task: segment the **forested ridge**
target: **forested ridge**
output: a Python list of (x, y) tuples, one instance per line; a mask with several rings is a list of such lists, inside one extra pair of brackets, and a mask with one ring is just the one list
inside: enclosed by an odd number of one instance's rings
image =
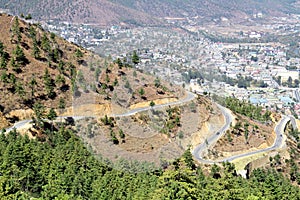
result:
[(108, 163), (92, 155), (80, 140), (71, 130), (62, 127), (57, 131), (49, 133), (45, 142), (19, 135), (16, 131), (0, 135), (0, 199), (118, 199), (239, 199), (300, 199), (300, 188), (291, 185), (289, 181), (280, 174), (274, 171), (255, 170), (249, 179), (244, 179), (236, 175), (233, 164), (225, 163), (220, 166), (212, 165), (210, 175), (205, 175), (200, 167), (195, 166), (190, 151), (186, 151), (182, 158), (172, 162), (164, 169), (134, 173), (123, 170), (116, 170)]

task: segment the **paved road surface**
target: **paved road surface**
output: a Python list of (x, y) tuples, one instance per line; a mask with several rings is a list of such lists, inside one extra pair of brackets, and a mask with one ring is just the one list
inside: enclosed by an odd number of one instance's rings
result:
[[(216, 162), (232, 161), (235, 159), (245, 157), (251, 155), (276, 149), (280, 147), (282, 143), (282, 134), (287, 122), (290, 120), (290, 117), (284, 116), (275, 128), (276, 135), (276, 139), (272, 147), (256, 151), (238, 155), (227, 158), (222, 160), (216, 161), (206, 160), (201, 157), (202, 152), (208, 149), (209, 146), (213, 144), (224, 135), (226, 131), (230, 126), (231, 122), (233, 121), (233, 117), (228, 109), (222, 106), (218, 105), (218, 106), (225, 118), (225, 125), (217, 132), (207, 139), (205, 143), (198, 145), (192, 152), (195, 158), (199, 161), (203, 163), (212, 164)], [(148, 106), (148, 107), (134, 109), (125, 113), (121, 114), (111, 115), (114, 117), (119, 117), (130, 116), (135, 114), (139, 112), (146, 111), (152, 109), (158, 109), (163, 107), (176, 105), (184, 103), (191, 101), (196, 97), (192, 92), (187, 92), (187, 96), (183, 99), (174, 102), (158, 105), (152, 107)], [(32, 122), (32, 120), (24, 120), (14, 124), (12, 127), (5, 129), (7, 133), (15, 128), (17, 129), (21, 128), (26, 124)], [(76, 121), (87, 117), (89, 116), (68, 116), (73, 118)], [(56, 119), (60, 121), (62, 117), (59, 117)], [(64, 118), (69, 118), (68, 117), (63, 117)], [(89, 117), (94, 117), (93, 115)]]
[[(30, 120), (26, 120), (20, 121), (16, 123), (11, 127), (5, 129), (6, 132), (9, 132), (13, 130), (14, 129), (18, 129), (24, 127), (27, 123), (31, 123), (32, 122), (31, 118)], [(57, 117), (57, 119), (55, 120), (60, 121), (63, 119), (61, 118), (66, 119), (70, 117), (74, 119), (75, 121), (78, 120), (85, 118), (87, 117), (85, 116), (66, 116), (62, 117)]]
[(280, 148), (283, 142), (283, 135), (285, 127), (287, 123), (290, 119), (288, 116), (283, 116), (282, 118), (275, 128), (276, 138), (273, 145), (272, 146), (265, 149), (263, 149), (252, 152), (247, 153), (234, 156), (225, 159), (222, 161), (232, 161), (235, 159), (244, 157), (260, 153), (265, 152), (266, 152)]
[(137, 108), (132, 110), (125, 113), (112, 115), (110, 116), (114, 117), (124, 117), (133, 115), (139, 112), (147, 111), (153, 109), (159, 109), (164, 107), (177, 105), (185, 103), (191, 101), (196, 97), (195, 94), (191, 93), (192, 92), (187, 92), (187, 96), (183, 99), (179, 99), (178, 101), (172, 102), (169, 103), (156, 105), (152, 107), (149, 106), (141, 108)]
[(289, 115), (291, 122), (292, 125), (294, 130), (298, 129), (297, 123), (295, 117), (291, 115)]
[[(203, 159), (201, 156), (202, 152), (207, 149), (207, 145), (204, 143), (199, 145), (194, 149), (193, 154), (196, 159), (201, 162), (207, 164), (212, 164), (220, 162), (224, 162), (228, 161), (231, 162), (236, 159), (246, 157), (252, 155), (258, 154), (259, 153), (266, 152), (280, 148), (283, 142), (283, 137), (284, 129), (287, 123), (290, 119), (291, 118), (287, 116), (283, 116), (279, 123), (277, 124), (275, 128), (276, 138), (273, 145), (270, 147), (263, 149), (255, 151), (237, 155), (225, 158), (225, 159), (215, 161)], [(226, 113), (226, 109), (221, 110), (226, 118), (226, 122), (224, 126), (220, 130), (224, 132), (228, 127), (228, 123), (230, 123), (230, 118), (226, 117), (226, 116), (231, 113)], [(218, 134), (219, 133), (216, 133), (210, 137), (215, 139), (218, 138), (219, 140)], [(208, 140), (208, 142), (209, 146), (210, 144)]]
[(16, 129), (21, 128), (26, 124), (32, 121), (33, 120), (24, 120), (19, 122), (18, 122), (13, 125), (12, 127), (8, 128), (5, 129), (6, 132), (10, 132), (11, 131), (15, 128)]
[[(122, 114), (111, 115), (114, 117), (121, 117), (130, 116), (135, 114), (139, 112), (146, 111), (152, 109), (157, 109), (169, 106), (177, 105), (185, 103), (191, 101), (196, 97), (195, 94), (191, 93), (192, 92), (187, 92), (187, 96), (183, 99), (180, 99), (177, 101), (164, 104), (156, 105), (152, 107), (148, 106), (148, 107), (141, 108), (137, 108)], [(25, 126), (25, 124), (32, 122), (32, 120), (25, 120), (15, 123), (12, 127), (8, 128), (5, 128), (6, 132), (8, 132), (14, 129), (14, 128), (17, 129), (21, 128)], [(61, 120), (61, 118), (65, 118), (72, 117), (75, 121), (78, 120), (88, 117), (96, 117), (94, 116), (66, 116), (62, 117), (57, 117), (57, 120)]]
[(201, 155), (204, 151), (208, 149), (208, 147), (217, 142), (217, 140), (221, 138), (225, 133), (227, 129), (229, 129), (231, 122), (232, 124), (233, 118), (233, 117), (228, 109), (220, 105), (218, 105), (218, 106), (225, 118), (225, 123), (223, 127), (214, 134), (208, 138), (206, 140), (204, 143), (200, 144), (194, 149), (192, 153), (195, 158), (199, 161), (203, 163), (209, 164), (213, 164), (214, 162), (215, 161), (206, 160), (201, 157)]

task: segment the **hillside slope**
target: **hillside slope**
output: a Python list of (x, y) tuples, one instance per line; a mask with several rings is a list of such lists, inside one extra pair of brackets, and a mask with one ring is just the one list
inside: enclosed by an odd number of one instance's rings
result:
[(115, 3), (118, 4), (151, 14), (154, 16), (163, 17), (170, 16), (168, 17), (183, 16), (187, 15), (192, 16), (192, 15), (207, 16), (231, 15), (231, 13), (238, 12), (243, 12), (247, 14), (252, 14), (256, 12), (262, 12), (270, 14), (276, 12), (287, 13), (300, 12), (295, 9), (298, 1), (294, 0), (264, 0), (260, 1), (248, 0), (210, 0), (200, 1), (198, 0), (194, 1), (190, 0), (184, 1), (176, 0), (172, 1), (164, 0), (155, 0), (150, 2), (145, 0), (140, 1), (134, 0), (110, 0)]
[(0, 101), (0, 110), (6, 119), (1, 118), (0, 127), (6, 126), (8, 124), (5, 119), (12, 123), (21, 119), (30, 117), (30, 114), (35, 103), (40, 102), (47, 108), (58, 108), (60, 103), (66, 107), (72, 106), (72, 97), (75, 92), (81, 90), (76, 84), (77, 80), (77, 71), (87, 63), (96, 62), (100, 63), (104, 60), (90, 53), (82, 48), (70, 43), (59, 37), (43, 30), (37, 25), (26, 23), (16, 17), (0, 14), (0, 22), (1, 26), (0, 33), (0, 88), (1, 92)]
[(142, 25), (143, 24), (160, 24), (160, 21), (151, 16), (133, 9), (128, 8), (118, 4), (115, 4), (106, 0), (94, 0), (88, 1), (78, 0), (74, 1), (66, 0), (61, 1), (51, 0), (46, 0), (38, 1), (30, 0), (25, 2), (21, 2), (17, 0), (8, 1), (6, 0), (0, 0), (0, 8), (9, 9), (12, 14), (16, 15), (31, 13), (35, 20), (55, 20), (72, 22), (77, 23), (87, 23), (99, 25), (106, 25), (117, 24), (121, 22), (128, 24)]
[(99, 25), (109, 25), (122, 23), (138, 25), (160, 25), (163, 23), (157, 18), (172, 17), (193, 17), (198, 16), (201, 21), (209, 21), (217, 17), (239, 18), (247, 16), (249, 17), (256, 13), (260, 12), (271, 16), (275, 16), (292, 13), (299, 13), (299, 1), (295, 0), (264, 0), (260, 1), (252, 0), (231, 0), (227, 1), (223, 0), (217, 0), (193, 1), (189, 0), (185, 1), (173, 0), (175, 1), (163, 0), (143, 1), (129, 0), (94, 0), (86, 2), (82, 0), (71, 1), (69, 0), (58, 1), (54, 0), (43, 0), (38, 2), (31, 0), (25, 2), (21, 2), (16, 0), (0, 0), (0, 8), (9, 10), (14, 14), (18, 15), (22, 13), (26, 14), (31, 13), (34, 19), (41, 20), (47, 20), (51, 19), (79, 23), (91, 23)]
[[(0, 118), (0, 127), (3, 128), (9, 124), (6, 120), (12, 123), (21, 119), (30, 118), (34, 104), (38, 102), (42, 103), (46, 108), (55, 108), (64, 107), (60, 114), (69, 115), (98, 115), (111, 114), (113, 105), (114, 103), (118, 109), (127, 109), (133, 106), (149, 106), (149, 101), (168, 101), (169, 98), (177, 98), (183, 95), (182, 90), (153, 77), (139, 72), (134, 69), (131, 61), (126, 62), (117, 64), (96, 55), (59, 37), (52, 33), (46, 32), (37, 25), (26, 23), (16, 17), (0, 14), (0, 88), (1, 92), (0, 101), (0, 116), (5, 116)], [(87, 113), (88, 109), (93, 113)]]

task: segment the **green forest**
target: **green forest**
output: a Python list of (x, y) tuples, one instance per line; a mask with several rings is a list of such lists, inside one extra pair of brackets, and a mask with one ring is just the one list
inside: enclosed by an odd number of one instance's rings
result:
[(59, 200), (76, 199), (170, 199), (180, 199), (184, 200), (191, 199), (276, 199), (300, 199), (300, 192), (299, 187), (294, 186), (282, 175), (272, 170), (256, 169), (247, 180), (237, 175), (232, 164), (212, 165), (210, 173), (206, 175), (201, 168), (196, 166), (188, 149), (180, 158), (171, 162), (162, 169), (145, 168), (144, 170), (125, 170), (114, 168), (111, 163), (93, 155), (75, 134), (70, 129), (62, 127), (48, 134), (46, 140), (30, 139), (26, 135), (22, 136), (15, 131), (0, 135), (0, 199), (55, 199)]

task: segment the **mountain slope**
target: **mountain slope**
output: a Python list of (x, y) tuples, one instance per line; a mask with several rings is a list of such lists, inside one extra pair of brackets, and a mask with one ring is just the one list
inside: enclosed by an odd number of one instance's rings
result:
[(94, 0), (88, 1), (78, 0), (74, 1), (66, 0), (59, 1), (53, 0), (46, 0), (38, 1), (30, 0), (25, 2), (21, 2), (17, 0), (8, 1), (6, 0), (1, 0), (0, 2), (1, 8), (8, 9), (15, 15), (31, 13), (34, 19), (39, 20), (51, 20), (49, 19), (64, 21), (79, 23), (90, 23), (99, 25), (103, 25), (116, 24), (122, 22), (132, 24), (156, 24), (160, 23), (159, 20), (152, 17), (144, 13), (125, 7), (121, 5), (115, 4), (106, 0)]
[[(70, 43), (59, 37), (43, 30), (37, 25), (28, 24), (16, 17), (9, 16), (4, 14), (0, 14), (0, 22), (1, 26), (0, 33), (0, 88), (1, 92), (0, 101), (0, 111), (5, 115), (7, 119), (11, 118), (11, 122), (27, 116), (26, 111), (33, 108), (34, 103), (40, 102), (47, 107), (57, 108), (62, 98), (68, 107), (72, 102), (72, 96), (75, 86), (77, 70), (86, 62), (83, 61), (91, 59), (91, 53), (75, 45)], [(94, 59), (100, 61), (100, 57), (94, 57)], [(15, 113), (20, 110), (19, 114)], [(80, 53), (80, 57), (76, 56)]]
[(0, 8), (7, 9), (14, 14), (18, 15), (22, 13), (26, 14), (31, 13), (34, 19), (41, 20), (47, 20), (54, 19), (62, 21), (66, 21), (80, 23), (91, 23), (99, 25), (109, 25), (123, 23), (138, 25), (158, 25), (163, 23), (157, 18), (172, 17), (193, 17), (198, 16), (203, 20), (207, 21), (217, 17), (224, 16), (229, 18), (234, 17), (238, 18), (246, 15), (250, 16), (254, 13), (261, 12), (270, 16), (292, 13), (299, 13), (299, 1), (295, 0), (264, 0), (260, 1), (254, 0), (207, 0), (203, 1), (197, 0), (196, 1), (188, 0), (183, 1), (177, 0), (172, 1), (168, 0), (157, 0), (149, 1), (143, 0), (139, 1), (135, 0), (92, 0), (87, 2), (82, 0), (71, 1), (67, 0), (60, 1), (54, 0), (43, 0), (37, 2), (33, 0), (26, 1), (10, 0), (0, 0)]
[(150, 2), (145, 0), (140, 1), (132, 0), (111, 0), (112, 2), (126, 6), (137, 10), (142, 11), (157, 17), (180, 17), (187, 16), (191, 17), (196, 16), (200, 16), (205, 18), (209, 17), (213, 17), (224, 16), (231, 17), (238, 13), (244, 13), (250, 15), (257, 12), (261, 12), (269, 14), (284, 14), (288, 13), (299, 12), (294, 5), (298, 2), (294, 0), (274, 0), (276, 1), (266, 0), (259, 1), (251, 0), (214, 0), (196, 1), (188, 0), (184, 1), (176, 0), (172, 1), (166, 0), (154, 0)]
[[(111, 114), (112, 110), (112, 104), (116, 105), (118, 109), (126, 109), (132, 106), (149, 106), (149, 101), (167, 101), (171, 98), (177, 98), (183, 95), (181, 90), (149, 75), (144, 74), (135, 70), (130, 58), (126, 61), (120, 62), (117, 64), (96, 55), (59, 37), (52, 33), (46, 32), (37, 25), (26, 23), (16, 17), (0, 14), (0, 88), (1, 92), (0, 99), (0, 128), (6, 127), (8, 123), (5, 119), (13, 123), (22, 119), (31, 117), (32, 109), (35, 103), (40, 102), (47, 108), (59, 108), (62, 100), (65, 102), (66, 109), (64, 113), (59, 113), (66, 115), (82, 115), (89, 116)], [(86, 111), (91, 109), (92, 113)]]

